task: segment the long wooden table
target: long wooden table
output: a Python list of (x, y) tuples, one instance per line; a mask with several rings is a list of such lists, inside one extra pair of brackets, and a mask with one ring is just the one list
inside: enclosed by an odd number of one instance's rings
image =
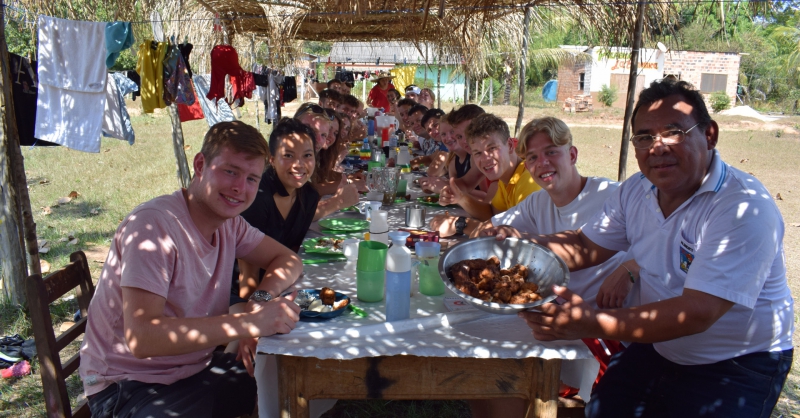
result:
[(507, 359), (486, 359), (403, 356), (359, 358), (350, 360), (321, 359), (281, 355), (277, 360), (279, 370), (281, 417), (309, 417), (309, 400), (316, 399), (368, 399), (409, 400), (484, 399), (517, 397), (530, 400), (526, 417), (556, 417), (561, 359), (546, 360), (539, 358)]
[[(492, 315), (478, 311), (448, 312), (443, 302), (445, 296), (456, 296), (448, 290), (444, 296), (430, 297), (417, 294), (412, 297), (411, 320), (384, 323), (384, 303), (362, 303), (356, 297), (354, 263), (331, 263), (305, 266), (304, 277), (297, 284), (298, 288), (331, 287), (350, 296), (353, 303), (370, 313), (366, 320), (347, 313), (328, 322), (300, 322), (291, 334), (263, 338), (259, 341), (256, 373), (259, 389), (259, 411), (262, 418), (308, 417), (312, 399), (372, 399), (405, 400), (483, 399), (516, 397), (530, 400), (527, 417), (556, 417), (559, 376), (575, 386), (581, 386), (583, 396), (587, 396), (598, 367), (588, 350), (579, 342), (542, 343), (535, 341), (523, 321), (515, 316)], [(405, 204), (389, 207), (390, 230), (403, 226)], [(427, 222), (436, 214), (444, 212), (444, 208), (429, 207)], [(359, 216), (339, 213), (333, 216)], [(410, 189), (415, 196), (420, 194), (418, 190)], [(319, 230), (315, 223), (311, 233)]]

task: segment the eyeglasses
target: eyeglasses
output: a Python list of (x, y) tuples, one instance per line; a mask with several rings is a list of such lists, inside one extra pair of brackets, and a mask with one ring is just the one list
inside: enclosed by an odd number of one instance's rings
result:
[(630, 140), (636, 149), (650, 149), (655, 142), (656, 138), (660, 139), (663, 145), (675, 145), (684, 141), (686, 135), (696, 127), (700, 125), (700, 121), (698, 123), (691, 127), (685, 131), (680, 129), (673, 129), (659, 133), (655, 135), (645, 134), (636, 135), (632, 136)]
[(333, 113), (328, 113), (325, 109), (320, 106), (316, 104), (310, 103), (305, 103), (299, 108), (294, 118), (298, 118), (304, 114), (309, 112), (321, 115), (332, 121), (336, 118)]

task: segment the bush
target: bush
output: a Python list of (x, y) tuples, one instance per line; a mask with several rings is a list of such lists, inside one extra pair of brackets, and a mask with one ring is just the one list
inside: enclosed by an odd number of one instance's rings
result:
[(711, 94), (709, 98), (709, 102), (714, 113), (718, 113), (730, 107), (730, 97), (723, 91), (718, 91)]
[(613, 103), (617, 97), (617, 89), (604, 84), (602, 85), (600, 93), (597, 99), (607, 107), (611, 107)]

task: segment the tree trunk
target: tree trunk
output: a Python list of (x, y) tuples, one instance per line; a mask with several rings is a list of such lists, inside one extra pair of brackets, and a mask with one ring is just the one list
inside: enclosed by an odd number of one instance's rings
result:
[(175, 104), (168, 106), (168, 112), (171, 118), (172, 124), (172, 134), (174, 152), (176, 159), (178, 169), (177, 174), (183, 188), (187, 188), (191, 180), (191, 176), (184, 146), (184, 140), (181, 123), (177, 112), (177, 108)]
[(626, 178), (626, 169), (628, 149), (632, 120), (632, 113), (634, 106), (639, 56), (639, 51), (641, 46), (644, 16), (645, 12), (646, 4), (644, 0), (639, 0), (637, 7), (637, 17), (634, 31), (633, 43), (631, 47), (630, 66), (629, 78), (627, 96), (627, 101), (624, 118), (624, 122), (621, 143), (621, 148), (618, 169), (618, 181), (623, 182)]
[(502, 105), (510, 105), (510, 99), (512, 87), (513, 77), (513, 62), (507, 56), (506, 61), (506, 70), (504, 74), (504, 85), (505, 86)]
[[(24, 279), (29, 274), (40, 273), (40, 269), (35, 224), (32, 217), (23, 160), (19, 142), (11, 90), (10, 71), (5, 33), (4, 16), (5, 8), (0, 8), (0, 63), (0, 155), (0, 204), (0, 223), (0, 269), (2, 274), (5, 294), (11, 298), (12, 303), (23, 306), (27, 306), (24, 283)], [(27, 245), (30, 258), (30, 270), (26, 269), (26, 259), (23, 249)]]
[(529, 37), (530, 33), (529, 29), (532, 11), (531, 7), (526, 7), (523, 25), (523, 31), (522, 48), (520, 60), (519, 77), (519, 93), (518, 114), (514, 133), (515, 137), (519, 133), (524, 115), (524, 100), (526, 76), (527, 54)]

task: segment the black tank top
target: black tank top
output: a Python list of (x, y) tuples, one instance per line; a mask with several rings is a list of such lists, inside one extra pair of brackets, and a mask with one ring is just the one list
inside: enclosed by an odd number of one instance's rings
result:
[(471, 155), (468, 154), (462, 164), (459, 160), (458, 155), (455, 155), (455, 160), (456, 178), (460, 178), (464, 176), (470, 169), (470, 165)]

